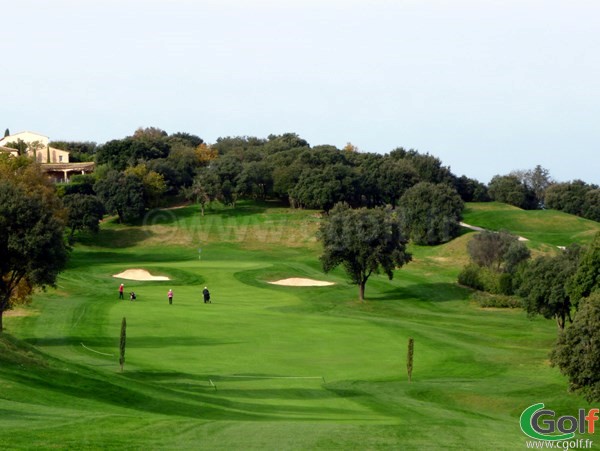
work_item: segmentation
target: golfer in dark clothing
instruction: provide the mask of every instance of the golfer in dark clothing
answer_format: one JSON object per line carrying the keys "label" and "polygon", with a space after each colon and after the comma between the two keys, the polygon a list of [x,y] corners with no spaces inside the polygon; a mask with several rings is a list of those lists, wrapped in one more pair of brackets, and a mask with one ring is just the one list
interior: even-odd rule
{"label": "golfer in dark clothing", "polygon": [[206,286],[203,291],[204,303],[211,303],[210,299],[210,295],[209,291]]}

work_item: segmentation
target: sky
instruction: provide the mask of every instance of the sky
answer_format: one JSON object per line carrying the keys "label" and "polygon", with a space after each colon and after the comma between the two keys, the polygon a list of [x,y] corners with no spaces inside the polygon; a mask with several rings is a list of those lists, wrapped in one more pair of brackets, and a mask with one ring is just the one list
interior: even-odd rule
{"label": "sky", "polygon": [[211,143],[224,136],[254,136],[265,138],[270,134],[296,133],[313,145],[330,144],[341,148],[349,142],[366,152],[386,153],[400,146],[436,156],[457,175],[466,175],[486,183],[495,175],[542,165],[557,182],[579,179],[600,185],[600,26],[600,1],[591,0],[126,0],[19,0],[4,3],[0,20],[0,127],[14,133],[26,130],[38,132],[55,140],[104,142],[129,136],[139,127],[158,127],[170,133],[189,132]]}

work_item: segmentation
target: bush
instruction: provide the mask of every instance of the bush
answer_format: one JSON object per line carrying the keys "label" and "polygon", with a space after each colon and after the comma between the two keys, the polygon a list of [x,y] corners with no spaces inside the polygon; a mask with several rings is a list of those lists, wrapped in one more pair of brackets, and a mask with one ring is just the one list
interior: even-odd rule
{"label": "bush", "polygon": [[522,308],[522,301],[518,297],[505,295],[492,294],[481,292],[477,292],[472,295],[471,299],[475,301],[483,308]]}
{"label": "bush", "polygon": [[483,290],[484,288],[482,283],[479,277],[479,273],[480,267],[474,264],[469,265],[465,266],[458,276],[458,283],[465,286],[478,290]]}
{"label": "bush", "polygon": [[458,280],[459,284],[476,289],[476,290],[485,291],[492,294],[496,294],[509,295],[513,294],[512,283],[512,278],[510,274],[504,273],[499,273],[484,267],[481,267],[475,264],[470,264],[465,267],[458,276]]}

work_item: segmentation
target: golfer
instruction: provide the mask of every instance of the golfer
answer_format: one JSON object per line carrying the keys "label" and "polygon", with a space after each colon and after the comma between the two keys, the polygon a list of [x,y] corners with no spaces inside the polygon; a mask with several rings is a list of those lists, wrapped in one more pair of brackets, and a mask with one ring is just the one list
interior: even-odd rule
{"label": "golfer", "polygon": [[124,299],[123,295],[124,291],[124,284],[121,283],[119,289],[119,299]]}
{"label": "golfer", "polygon": [[211,303],[210,298],[210,293],[206,286],[204,288],[203,293],[204,303]]}
{"label": "golfer", "polygon": [[169,289],[168,294],[168,298],[169,304],[172,304],[173,297],[173,293],[172,289]]}

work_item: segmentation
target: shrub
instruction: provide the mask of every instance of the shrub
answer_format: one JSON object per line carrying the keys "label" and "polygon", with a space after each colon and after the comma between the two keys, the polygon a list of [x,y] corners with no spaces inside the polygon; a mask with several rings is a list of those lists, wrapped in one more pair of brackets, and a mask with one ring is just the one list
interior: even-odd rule
{"label": "shrub", "polygon": [[479,277],[479,273],[480,267],[474,264],[470,264],[465,266],[458,276],[458,283],[465,286],[479,290],[483,290],[483,285]]}
{"label": "shrub", "polygon": [[522,302],[519,297],[504,295],[492,294],[481,292],[477,292],[472,295],[471,299],[475,301],[483,308],[522,308]]}

